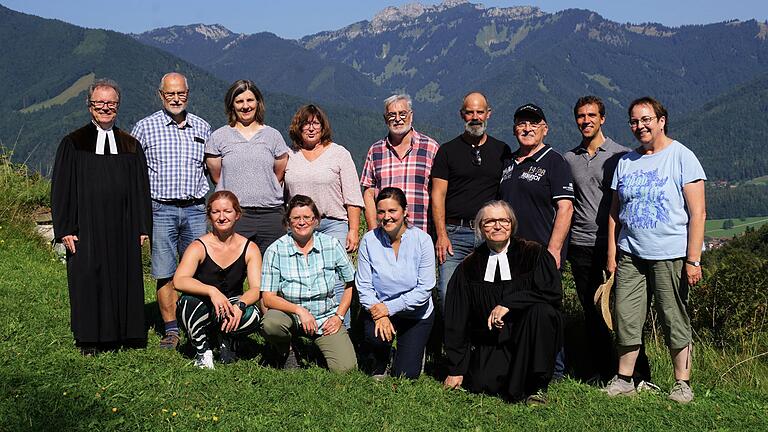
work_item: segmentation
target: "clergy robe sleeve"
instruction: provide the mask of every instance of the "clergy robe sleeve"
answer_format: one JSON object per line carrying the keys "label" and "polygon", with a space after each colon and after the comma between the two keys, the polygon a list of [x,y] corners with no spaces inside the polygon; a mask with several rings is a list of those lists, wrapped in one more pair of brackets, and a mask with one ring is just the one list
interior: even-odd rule
{"label": "clergy robe sleeve", "polygon": [[141,145],[136,145],[137,159],[137,177],[135,181],[136,204],[137,218],[139,222],[139,230],[140,234],[150,236],[152,235],[152,207],[151,202],[147,163],[145,155]]}
{"label": "clergy robe sleeve", "polygon": [[78,211],[77,207],[78,201],[76,159],[76,150],[73,143],[69,137],[65,137],[59,145],[56,156],[52,175],[51,196],[51,207],[55,239],[59,240],[66,235],[77,235],[79,230],[78,221]]}
{"label": "clergy robe sleeve", "polygon": [[467,282],[463,263],[456,270],[450,280],[447,289],[444,316],[444,347],[446,355],[448,374],[452,376],[462,376],[467,373],[470,361],[469,326],[469,299],[467,293]]}
{"label": "clergy robe sleeve", "polygon": [[533,274],[530,288],[525,290],[517,290],[505,292],[499,304],[513,311],[525,309],[536,303],[547,303],[559,309],[562,298],[562,291],[560,274],[556,266],[555,261],[549,252],[542,248],[539,253],[532,270]]}

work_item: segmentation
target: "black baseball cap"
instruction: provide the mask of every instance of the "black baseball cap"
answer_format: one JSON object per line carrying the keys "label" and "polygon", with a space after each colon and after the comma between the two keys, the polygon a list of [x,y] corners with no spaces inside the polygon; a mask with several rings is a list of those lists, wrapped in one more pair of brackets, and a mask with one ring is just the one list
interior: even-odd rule
{"label": "black baseball cap", "polygon": [[518,107],[514,114],[514,121],[521,117],[536,118],[542,120],[546,122],[546,118],[542,109],[536,105],[529,103]]}

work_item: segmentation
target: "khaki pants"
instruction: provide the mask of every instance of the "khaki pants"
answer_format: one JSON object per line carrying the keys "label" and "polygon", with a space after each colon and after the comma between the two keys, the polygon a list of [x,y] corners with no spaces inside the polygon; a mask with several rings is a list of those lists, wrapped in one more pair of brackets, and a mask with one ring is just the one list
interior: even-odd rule
{"label": "khaki pants", "polygon": [[[334,372],[343,372],[357,368],[357,362],[355,352],[346,329],[343,324],[337,333],[327,336],[323,335],[311,337],[322,353],[330,370]],[[279,310],[271,309],[266,312],[262,321],[262,331],[265,338],[281,355],[288,352],[292,335],[296,334],[301,331],[296,322],[287,314]]]}
{"label": "khaki pants", "polygon": [[683,276],[684,258],[665,260],[647,260],[625,253],[621,253],[617,265],[615,293],[615,314],[617,345],[622,346],[640,345],[643,326],[646,320],[647,303],[650,299],[645,290],[653,294],[657,313],[663,327],[666,342],[669,349],[681,349],[692,343],[692,332],[689,317],[686,310],[688,299],[688,288],[687,279]]}

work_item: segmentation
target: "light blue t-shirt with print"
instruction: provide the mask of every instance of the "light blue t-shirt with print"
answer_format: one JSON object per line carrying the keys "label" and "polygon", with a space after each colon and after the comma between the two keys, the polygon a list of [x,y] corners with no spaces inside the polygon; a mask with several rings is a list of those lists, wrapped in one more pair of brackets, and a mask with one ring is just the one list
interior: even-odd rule
{"label": "light blue t-shirt with print", "polygon": [[644,259],[657,260],[681,258],[686,256],[687,248],[687,231],[689,219],[682,190],[683,186],[698,180],[707,180],[704,171],[694,153],[677,141],[673,141],[668,147],[657,153],[642,156],[636,150],[626,154],[619,160],[610,188],[618,192],[619,200],[619,219],[621,223],[618,246],[623,251]]}

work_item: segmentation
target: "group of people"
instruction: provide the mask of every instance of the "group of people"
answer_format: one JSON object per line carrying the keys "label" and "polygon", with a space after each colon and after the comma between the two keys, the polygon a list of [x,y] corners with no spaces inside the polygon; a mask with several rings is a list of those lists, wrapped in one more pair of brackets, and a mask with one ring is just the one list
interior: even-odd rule
{"label": "group of people", "polygon": [[[674,365],[675,384],[668,397],[684,404],[694,398],[690,385],[691,326],[686,309],[688,289],[700,280],[705,213],[703,168],[690,150],[667,136],[668,112],[659,102],[646,96],[629,103],[629,126],[639,144],[633,151],[604,136],[605,106],[595,95],[578,99],[573,111],[582,141],[563,156],[544,142],[549,127],[543,109],[531,103],[520,106],[513,115],[516,150],[486,132],[492,109],[482,92],[466,94],[459,113],[465,125],[463,133],[442,145],[414,129],[411,97],[400,93],[385,99],[383,117],[389,133],[370,147],[360,177],[349,151],[333,141],[329,118],[318,105],[302,105],[291,120],[289,148],[280,132],[264,123],[265,98],[252,81],[237,80],[224,97],[228,124],[212,132],[209,123],[187,111],[190,89],[185,76],[174,72],[164,75],[157,91],[163,108],[136,123],[130,134],[114,126],[120,103],[120,88],[111,79],[96,80],[89,89],[86,102],[93,121],[61,140],[51,182],[55,236],[66,246],[72,329],[77,347],[88,356],[104,349],[147,345],[140,246],[151,237],[152,276],[157,280],[157,301],[164,324],[160,347],[176,349],[183,329],[195,351],[195,365],[213,369],[215,350],[223,364],[237,359],[239,337],[261,331],[278,366],[294,365],[297,337],[309,338],[330,370],[342,372],[359,367],[374,376],[418,377],[423,369],[426,347],[434,328],[445,335],[437,356],[446,368],[445,386],[498,395],[512,401],[544,402],[548,384],[565,373],[561,270],[566,260],[570,263],[585,322],[584,355],[590,356],[594,379],[609,396],[628,395],[652,386],[641,336],[653,297]],[[615,341],[592,299],[598,287],[615,271]],[[354,344],[348,333],[355,292],[359,301],[362,338]],[[359,238],[360,216],[365,217],[369,231]],[[356,269],[348,254],[357,251]],[[217,190],[209,195],[209,177]]]}

